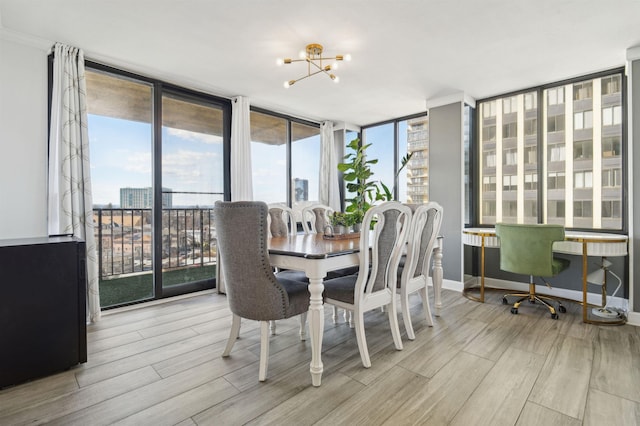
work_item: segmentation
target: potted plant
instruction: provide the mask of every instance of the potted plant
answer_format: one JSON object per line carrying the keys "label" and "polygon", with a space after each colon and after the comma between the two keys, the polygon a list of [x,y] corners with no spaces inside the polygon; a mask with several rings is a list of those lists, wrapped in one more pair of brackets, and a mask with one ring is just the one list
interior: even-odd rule
{"label": "potted plant", "polygon": [[376,182],[369,180],[373,173],[370,168],[370,165],[377,164],[378,159],[366,159],[366,150],[370,145],[361,145],[360,140],[357,138],[350,142],[347,146],[352,152],[347,153],[344,157],[344,162],[338,164],[338,170],[343,173],[343,177],[348,191],[354,196],[345,200],[348,203],[344,211],[353,214],[357,224],[361,222],[365,213],[370,207],[372,202],[375,201],[379,192]]}
{"label": "potted plant", "polygon": [[[348,203],[344,212],[351,214],[355,225],[361,224],[365,213],[375,201],[388,201],[393,200],[393,195],[391,190],[383,182],[369,180],[375,174],[371,171],[370,166],[378,163],[378,159],[367,159],[366,154],[366,150],[372,144],[361,145],[360,140],[357,138],[350,142],[346,147],[352,151],[344,155],[344,162],[338,164],[338,170],[343,173],[343,177],[348,191],[354,194],[354,196],[345,200]],[[412,152],[401,158],[401,166],[396,173],[396,177],[400,172],[408,163],[412,156]]]}
{"label": "potted plant", "polygon": [[333,234],[346,234],[350,225],[351,221],[350,217],[347,213],[343,212],[334,212],[330,217],[331,226],[332,228]]}

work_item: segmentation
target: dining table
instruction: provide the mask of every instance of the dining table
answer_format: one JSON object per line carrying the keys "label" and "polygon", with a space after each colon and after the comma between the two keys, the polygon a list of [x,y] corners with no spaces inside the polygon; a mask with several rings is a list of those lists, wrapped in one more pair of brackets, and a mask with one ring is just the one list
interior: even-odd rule
{"label": "dining table", "polygon": [[[309,280],[310,303],[308,316],[312,355],[310,366],[310,370],[313,386],[320,386],[323,370],[321,355],[324,326],[324,308],[322,295],[324,288],[323,281],[329,271],[359,265],[360,239],[358,235],[352,235],[347,238],[330,238],[321,233],[314,234],[301,234],[279,237],[270,237],[268,241],[269,258],[272,266],[282,269],[288,269],[304,271]],[[441,306],[442,268],[442,250],[443,238],[439,237],[434,247],[432,276],[433,280],[435,308],[435,314],[439,315]]]}

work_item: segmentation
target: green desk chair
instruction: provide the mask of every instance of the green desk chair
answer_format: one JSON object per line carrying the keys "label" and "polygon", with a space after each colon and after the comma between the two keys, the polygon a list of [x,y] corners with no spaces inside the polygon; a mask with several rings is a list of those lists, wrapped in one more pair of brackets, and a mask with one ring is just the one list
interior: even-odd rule
{"label": "green desk chair", "polygon": [[534,276],[541,277],[547,286],[551,288],[544,278],[555,276],[567,268],[570,264],[569,260],[554,257],[552,247],[554,242],[564,240],[564,227],[560,225],[534,224],[513,224],[497,223],[496,232],[500,242],[500,269],[508,272],[529,275],[529,293],[515,293],[503,295],[503,304],[509,304],[507,297],[519,297],[511,309],[511,314],[517,314],[519,306],[525,299],[531,303],[540,302],[548,308],[553,319],[558,319],[558,314],[553,306],[546,301],[558,301],[558,311],[564,313],[566,309],[556,297],[536,295]]}

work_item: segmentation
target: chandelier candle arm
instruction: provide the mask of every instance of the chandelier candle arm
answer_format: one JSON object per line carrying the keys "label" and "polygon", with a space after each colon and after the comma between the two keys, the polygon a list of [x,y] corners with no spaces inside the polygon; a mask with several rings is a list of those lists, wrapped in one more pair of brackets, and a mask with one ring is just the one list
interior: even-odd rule
{"label": "chandelier candle arm", "polygon": [[[337,83],[339,79],[336,75],[330,72],[331,71],[337,69],[337,61],[349,61],[352,57],[349,55],[338,55],[331,57],[322,57],[323,46],[319,44],[314,43],[306,46],[305,52],[301,52],[301,59],[295,59],[287,58],[281,59],[277,59],[276,63],[280,66],[281,65],[290,64],[294,62],[307,62],[307,74],[299,78],[290,80],[284,82],[284,87],[287,88],[299,81],[317,74],[322,73],[326,74],[331,80]],[[336,63],[332,65],[323,65],[323,61],[336,61]],[[312,72],[312,66],[317,70]]]}

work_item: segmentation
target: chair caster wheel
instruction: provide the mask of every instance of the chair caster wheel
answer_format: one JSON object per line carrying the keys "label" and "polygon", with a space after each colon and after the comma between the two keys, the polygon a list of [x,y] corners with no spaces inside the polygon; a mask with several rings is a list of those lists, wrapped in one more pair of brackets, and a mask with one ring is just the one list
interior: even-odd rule
{"label": "chair caster wheel", "polygon": [[517,308],[513,308],[512,306],[511,311],[511,313],[515,315],[516,314],[518,314],[518,310]]}
{"label": "chair caster wheel", "polygon": [[555,320],[557,320],[559,317],[557,313],[553,313],[552,315],[551,313],[551,318]]}
{"label": "chair caster wheel", "polygon": [[502,299],[502,303],[503,305],[507,305],[509,304],[507,299],[505,298],[507,297],[503,297]]}
{"label": "chair caster wheel", "polygon": [[562,305],[559,305],[558,310],[561,313],[565,313],[567,312],[566,308]]}

